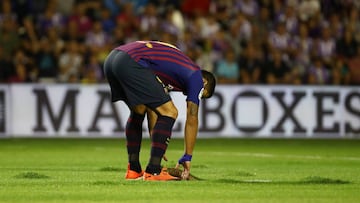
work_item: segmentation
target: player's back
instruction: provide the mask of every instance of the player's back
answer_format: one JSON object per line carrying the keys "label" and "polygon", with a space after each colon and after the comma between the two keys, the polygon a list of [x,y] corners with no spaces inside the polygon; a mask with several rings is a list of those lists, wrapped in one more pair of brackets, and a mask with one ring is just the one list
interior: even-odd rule
{"label": "player's back", "polygon": [[174,90],[178,90],[183,91],[186,85],[187,80],[190,78],[195,71],[199,71],[200,69],[194,62],[176,47],[170,44],[162,42],[156,41],[138,41],[130,43],[121,46],[115,49],[121,50],[127,52],[130,56],[132,58],[143,66],[152,69],[156,75],[160,77],[162,81],[166,84],[171,84],[174,88]]}

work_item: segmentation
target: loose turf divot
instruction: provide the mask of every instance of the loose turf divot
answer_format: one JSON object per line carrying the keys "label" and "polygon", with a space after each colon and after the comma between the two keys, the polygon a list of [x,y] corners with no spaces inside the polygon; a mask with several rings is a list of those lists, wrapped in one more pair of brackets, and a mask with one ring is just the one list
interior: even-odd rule
{"label": "loose turf divot", "polygon": [[109,167],[104,167],[99,169],[100,171],[109,172],[124,172],[127,170],[125,169],[116,167],[108,166]]}
{"label": "loose turf divot", "polygon": [[[182,171],[181,169],[171,168],[167,168],[168,173],[173,176],[181,178]],[[194,181],[204,180],[202,179],[191,174],[190,173],[189,180],[196,180]]]}
{"label": "loose turf divot", "polygon": [[46,179],[50,178],[49,176],[41,174],[34,172],[24,172],[26,173],[21,173],[15,176],[15,178],[30,179]]}
{"label": "loose turf divot", "polygon": [[351,182],[344,180],[338,179],[334,179],[328,178],[317,176],[310,176],[303,179],[304,180],[299,181],[299,183],[310,184],[348,184]]}

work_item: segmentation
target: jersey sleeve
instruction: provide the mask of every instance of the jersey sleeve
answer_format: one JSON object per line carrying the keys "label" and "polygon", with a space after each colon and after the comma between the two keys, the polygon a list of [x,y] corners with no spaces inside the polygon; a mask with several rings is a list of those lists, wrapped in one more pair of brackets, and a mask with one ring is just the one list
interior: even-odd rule
{"label": "jersey sleeve", "polygon": [[197,71],[193,73],[189,79],[187,90],[187,97],[186,101],[191,101],[198,105],[199,105],[203,92],[203,82],[202,78],[201,71]]}

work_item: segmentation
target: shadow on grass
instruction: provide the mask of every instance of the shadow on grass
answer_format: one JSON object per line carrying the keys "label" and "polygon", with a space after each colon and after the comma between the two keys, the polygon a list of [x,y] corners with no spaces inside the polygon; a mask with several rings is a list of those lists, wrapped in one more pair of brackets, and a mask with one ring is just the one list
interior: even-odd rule
{"label": "shadow on grass", "polygon": [[124,168],[115,167],[111,166],[107,166],[109,167],[104,167],[99,169],[99,171],[108,172],[126,172],[126,169]]}
{"label": "shadow on grass", "polygon": [[42,174],[34,172],[24,172],[26,173],[21,173],[13,177],[16,177],[14,178],[25,179],[46,179],[50,178],[49,176]]}
{"label": "shadow on grass", "polygon": [[219,179],[214,181],[219,183],[236,184],[272,184],[277,185],[281,184],[288,185],[312,185],[316,184],[321,185],[334,185],[349,184],[352,182],[345,180],[328,178],[324,177],[316,176],[310,176],[303,179],[296,181],[275,181],[263,179],[242,180],[226,179]]}

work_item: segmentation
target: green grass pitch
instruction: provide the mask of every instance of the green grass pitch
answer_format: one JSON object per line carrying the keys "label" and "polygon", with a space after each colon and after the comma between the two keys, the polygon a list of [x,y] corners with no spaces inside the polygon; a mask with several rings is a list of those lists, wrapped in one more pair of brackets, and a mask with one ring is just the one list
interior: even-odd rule
{"label": "green grass pitch", "polygon": [[[360,140],[314,139],[198,139],[192,163],[192,174],[203,179],[198,181],[157,182],[129,181],[124,180],[127,163],[126,156],[125,139],[0,139],[0,202],[137,202],[272,202],[325,202],[360,202]],[[167,154],[169,162],[163,162],[164,166],[174,167],[177,159],[182,155],[183,139],[172,139]],[[142,146],[141,159],[144,168],[148,158],[150,142],[145,139]]]}

